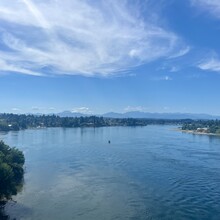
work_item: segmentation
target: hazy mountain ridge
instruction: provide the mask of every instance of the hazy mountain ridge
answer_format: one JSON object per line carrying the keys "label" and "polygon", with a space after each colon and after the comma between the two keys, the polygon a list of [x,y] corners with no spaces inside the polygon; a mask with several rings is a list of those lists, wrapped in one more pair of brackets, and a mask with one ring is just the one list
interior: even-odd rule
{"label": "hazy mountain ridge", "polygon": [[86,114],[68,111],[65,111],[55,114],[61,117],[81,117],[89,116],[93,115],[106,117],[109,118],[144,118],[163,119],[195,119],[193,120],[202,119],[207,119],[211,120],[220,119],[220,116],[216,116],[207,114],[203,114],[183,113],[153,113],[147,112],[133,111],[124,113],[110,112],[103,114]]}
{"label": "hazy mountain ridge", "polygon": [[66,111],[62,111],[64,112],[61,112],[54,115],[57,115],[61,117],[80,117],[91,116],[89,115],[77,112]]}

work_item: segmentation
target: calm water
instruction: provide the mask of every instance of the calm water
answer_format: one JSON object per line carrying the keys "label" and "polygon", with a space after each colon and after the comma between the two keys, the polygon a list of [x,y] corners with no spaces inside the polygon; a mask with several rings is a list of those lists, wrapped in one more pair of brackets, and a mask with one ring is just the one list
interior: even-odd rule
{"label": "calm water", "polygon": [[[56,128],[29,130],[5,133],[0,133],[0,138],[11,146],[16,146],[24,151],[26,159],[25,185],[22,192],[14,198],[18,203],[11,203],[5,208],[11,217],[24,220],[46,220],[50,219],[57,220],[67,220],[71,219],[84,220],[123,220],[131,219],[135,220],[150,219],[215,219],[220,220],[220,138],[187,134],[175,131],[172,126],[149,126],[145,127],[121,127],[99,128],[78,128],[68,129]],[[112,141],[108,145],[108,140]]]}

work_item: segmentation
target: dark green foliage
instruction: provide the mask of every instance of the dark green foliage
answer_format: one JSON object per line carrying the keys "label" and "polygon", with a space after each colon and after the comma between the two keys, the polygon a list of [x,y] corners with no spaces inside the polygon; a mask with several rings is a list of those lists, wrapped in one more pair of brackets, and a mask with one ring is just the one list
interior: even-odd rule
{"label": "dark green foliage", "polygon": [[187,130],[196,131],[201,129],[202,130],[207,133],[220,134],[220,120],[196,120],[198,121],[187,122],[189,123],[184,123],[182,126],[182,130]]}
{"label": "dark green foliage", "polygon": [[61,117],[54,115],[43,115],[39,116],[31,115],[27,115],[5,114],[0,114],[0,131],[4,131],[17,130],[29,128],[46,127],[92,127],[115,126],[145,126],[151,124],[161,124],[159,125],[168,124],[182,124],[182,123],[191,121],[193,120],[180,120],[158,119],[144,119],[124,118],[120,119],[114,118],[107,118],[94,116],[84,117]]}
{"label": "dark green foliage", "polygon": [[16,195],[20,186],[22,185],[23,177],[24,172],[23,167],[25,161],[24,156],[22,152],[15,148],[11,148],[7,145],[4,144],[4,142],[0,141],[0,200],[10,199],[12,195]]}

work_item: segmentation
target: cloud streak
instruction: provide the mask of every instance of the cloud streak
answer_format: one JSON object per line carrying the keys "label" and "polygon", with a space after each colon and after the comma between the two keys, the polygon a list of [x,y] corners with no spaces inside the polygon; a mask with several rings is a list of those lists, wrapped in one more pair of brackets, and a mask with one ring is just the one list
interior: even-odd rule
{"label": "cloud streak", "polygon": [[177,35],[161,27],[158,23],[154,22],[146,16],[141,15],[138,5],[131,5],[130,1],[122,0],[124,1],[108,0],[104,1],[68,0],[56,1],[30,0],[14,1],[12,5],[8,0],[2,0],[0,3],[0,49],[0,67],[1,71],[12,72],[41,76],[42,75],[66,74],[73,75],[79,74],[87,76],[92,76],[96,75],[107,76],[125,71],[133,67],[162,58],[174,58],[185,55],[189,51],[189,47],[184,45]]}
{"label": "cloud streak", "polygon": [[167,75],[164,75],[166,76],[152,78],[152,80],[157,81],[172,81],[173,79],[173,78]]}
{"label": "cloud streak", "polygon": [[220,72],[220,60],[215,58],[211,58],[211,59],[206,60],[199,63],[197,67],[203,70],[218,72]]}
{"label": "cloud streak", "polygon": [[142,106],[127,106],[128,107],[124,108],[124,111],[126,112],[139,111],[141,112],[145,112],[150,109]]}
{"label": "cloud streak", "polygon": [[218,0],[191,0],[191,1],[193,5],[198,7],[202,9],[203,10],[208,11],[213,15],[218,18],[220,18],[220,1]]}
{"label": "cloud streak", "polygon": [[[220,19],[220,1],[218,0],[191,0],[192,5],[200,9],[205,12],[208,12],[217,19]],[[213,51],[211,51],[212,55],[211,53],[210,57],[202,60],[196,65],[199,69],[207,71],[218,72],[220,72],[220,59],[217,57],[219,57],[215,51],[213,56]]]}
{"label": "cloud streak", "polygon": [[79,113],[88,114],[93,112],[87,107],[78,107],[71,110],[72,113]]}

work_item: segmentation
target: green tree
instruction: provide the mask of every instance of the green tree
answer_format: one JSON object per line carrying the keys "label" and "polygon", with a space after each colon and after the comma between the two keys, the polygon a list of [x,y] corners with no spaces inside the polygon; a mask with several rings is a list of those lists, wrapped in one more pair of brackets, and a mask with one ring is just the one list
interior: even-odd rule
{"label": "green tree", "polygon": [[2,141],[0,141],[0,201],[9,199],[14,195],[16,195],[18,191],[21,187],[23,182],[23,178],[24,172],[23,166],[25,161],[23,153],[19,150],[15,148],[11,148]]}

